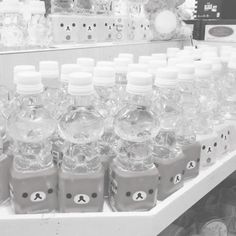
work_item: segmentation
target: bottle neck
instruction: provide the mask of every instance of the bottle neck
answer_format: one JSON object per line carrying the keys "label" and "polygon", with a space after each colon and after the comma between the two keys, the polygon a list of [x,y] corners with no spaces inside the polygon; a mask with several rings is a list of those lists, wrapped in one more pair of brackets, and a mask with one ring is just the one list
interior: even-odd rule
{"label": "bottle neck", "polygon": [[19,94],[17,98],[21,105],[21,106],[25,107],[23,106],[42,106],[43,103],[42,98],[42,93],[38,93],[38,94],[25,95]]}
{"label": "bottle neck", "polygon": [[82,96],[74,95],[70,95],[70,104],[75,107],[88,107],[94,105],[95,99],[95,92],[94,94]]}
{"label": "bottle neck", "polygon": [[152,100],[151,102],[152,94],[153,93],[142,95],[138,95],[127,93],[127,102],[129,105],[144,106],[151,106]]}

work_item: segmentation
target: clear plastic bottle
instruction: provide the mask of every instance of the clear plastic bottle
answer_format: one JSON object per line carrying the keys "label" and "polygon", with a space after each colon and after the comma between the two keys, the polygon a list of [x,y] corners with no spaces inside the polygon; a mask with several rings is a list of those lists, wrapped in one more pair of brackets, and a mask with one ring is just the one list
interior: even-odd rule
{"label": "clear plastic bottle", "polygon": [[1,31],[2,39],[1,37],[2,44],[6,47],[16,48],[20,47],[24,45],[23,38],[24,40],[25,31],[25,27],[23,17],[21,11],[21,4],[19,0],[5,0],[1,2],[0,3],[0,15],[2,15],[3,19],[3,23]]}
{"label": "clear plastic bottle", "polygon": [[128,14],[128,8],[127,1],[123,0],[113,0],[113,12],[114,16],[127,16]]}
{"label": "clear plastic bottle", "polygon": [[93,74],[93,72],[95,65],[95,60],[93,58],[81,57],[82,58],[77,58],[77,63],[81,68],[81,72],[84,72]]}
{"label": "clear plastic bottle", "polygon": [[95,10],[94,1],[92,0],[74,0],[74,8],[75,12],[81,15],[91,15],[95,14]]}
{"label": "clear plastic bottle", "polygon": [[178,66],[178,78],[180,93],[180,101],[181,113],[180,117],[179,122],[176,127],[176,142],[177,147],[181,148],[184,154],[186,162],[185,177],[186,179],[196,177],[199,173],[200,162],[201,152],[201,144],[196,141],[196,135],[194,127],[194,123],[197,118],[197,108],[199,104],[196,88],[195,79],[195,68],[193,64],[182,64]]}
{"label": "clear plastic bottle", "polygon": [[104,194],[107,198],[108,195],[109,177],[109,168],[111,161],[115,158],[116,154],[116,150],[117,138],[114,133],[113,124],[114,116],[117,110],[116,106],[117,104],[116,98],[115,79],[115,73],[114,68],[106,67],[95,67],[94,72],[94,79],[93,83],[94,83],[95,90],[98,96],[98,100],[96,106],[99,111],[105,119],[105,131],[99,142],[101,159],[103,165],[105,170],[105,175]]}
{"label": "clear plastic bottle", "polygon": [[115,67],[115,74],[117,91],[118,101],[117,99],[118,105],[118,110],[122,105],[123,107],[123,103],[126,98],[126,91],[127,79],[128,65],[132,63],[132,60],[129,58],[116,58],[114,59]]}
{"label": "clear plastic bottle", "polygon": [[[57,122],[64,111],[64,110],[67,105],[66,101],[62,99],[64,95],[62,91],[62,90],[59,89],[59,65],[57,61],[41,61],[39,64],[39,72],[41,73],[42,77],[42,84],[43,82],[45,88],[42,96],[43,102],[47,110],[49,110],[52,116],[55,120]],[[50,139],[52,145],[52,149],[51,151],[54,161],[55,165],[60,165],[61,162],[63,157],[63,149],[64,141],[58,134],[58,133],[57,129]]]}
{"label": "clear plastic bottle", "polygon": [[198,112],[199,116],[197,120],[195,129],[198,134],[207,134],[211,129],[212,131],[213,124],[212,119],[213,121],[213,115],[217,105],[217,94],[215,90],[215,83],[212,71],[212,66],[210,63],[203,61],[196,61],[195,64],[196,82],[197,92],[200,104],[199,103],[199,108]]}
{"label": "clear plastic bottle", "polygon": [[61,77],[60,86],[62,91],[65,96],[66,96],[68,90],[69,76],[71,73],[80,72],[82,67],[77,64],[64,64],[62,65],[61,66],[61,75],[60,79]]}
{"label": "clear plastic bottle", "polygon": [[128,73],[135,72],[148,72],[148,66],[145,64],[129,64],[128,67]]}
{"label": "clear plastic bottle", "polygon": [[51,12],[54,13],[71,14],[74,10],[74,0],[51,0]]}
{"label": "clear plastic bottle", "polygon": [[14,141],[15,149],[15,153],[11,175],[10,185],[13,205],[16,213],[24,214],[29,213],[51,212],[57,210],[57,170],[54,165],[51,153],[51,146],[48,140],[55,131],[56,127],[56,124],[49,111],[45,110],[42,99],[43,86],[41,82],[41,77],[40,73],[34,72],[23,72],[18,75],[17,85],[18,101],[19,106],[16,106],[15,110],[11,113],[7,121],[7,130],[10,136]]}
{"label": "clear plastic bottle", "polygon": [[1,109],[0,116],[0,191],[0,204],[4,204],[10,197],[9,181],[10,179],[10,168],[12,164],[13,155],[12,140],[8,137],[6,129],[6,114],[5,110],[9,109],[8,108],[9,103],[10,93],[6,88],[1,86],[0,89],[0,111]]}
{"label": "clear plastic bottle", "polygon": [[34,0],[29,2],[29,10],[31,14],[30,19],[27,25],[28,40],[28,45],[32,47],[45,47],[49,45],[49,26],[47,20],[45,16],[46,10],[44,1],[40,1]]}
{"label": "clear plastic bottle", "polygon": [[131,17],[140,16],[144,16],[145,14],[144,5],[149,1],[147,0],[128,0],[128,8],[129,16]]}
{"label": "clear plastic bottle", "polygon": [[176,127],[178,123],[180,116],[181,112],[180,105],[180,94],[178,86],[177,74],[177,70],[172,68],[162,68],[157,71],[156,76],[154,91],[155,91],[154,95],[153,104],[155,108],[156,112],[159,116],[160,120],[160,129],[158,134],[154,140],[154,152],[153,150],[154,161],[160,173],[161,177],[158,194],[158,200],[163,200],[170,195],[182,187],[184,182],[185,166],[186,168],[184,156],[181,150],[176,147]]}
{"label": "clear plastic bottle", "polygon": [[110,16],[112,13],[113,8],[112,3],[113,5],[113,0],[92,0],[94,9],[94,13],[97,15],[105,15]]}
{"label": "clear plastic bottle", "polygon": [[217,133],[213,131],[213,124],[214,126],[213,118],[215,111],[217,107],[217,94],[215,86],[215,83],[212,71],[212,65],[209,63],[203,61],[195,62],[196,85],[199,103],[199,105],[197,109],[198,117],[194,123],[195,129],[197,135],[197,139],[201,144],[202,147],[201,152],[201,166],[207,166],[213,164],[218,156],[218,137]]}
{"label": "clear plastic bottle", "polygon": [[109,198],[112,208],[116,211],[144,211],[149,210],[156,205],[159,174],[153,163],[152,154],[152,139],[157,135],[159,127],[159,121],[156,114],[151,108],[152,78],[150,74],[141,72],[128,73],[128,83],[127,88],[128,98],[127,105],[115,116],[114,125],[115,132],[120,138],[120,142],[118,148],[118,154],[111,165],[110,178]]}
{"label": "clear plastic bottle", "polygon": [[148,68],[148,72],[152,74],[153,78],[153,82],[155,79],[156,73],[159,68],[162,68],[167,67],[167,61],[165,60],[157,60],[151,59],[153,60],[149,61]]}
{"label": "clear plastic bottle", "polygon": [[81,72],[71,74],[68,90],[71,100],[70,106],[61,118],[59,124],[59,134],[67,143],[64,153],[63,161],[59,173],[59,194],[60,212],[91,212],[102,211],[104,200],[104,169],[101,163],[99,146],[98,142],[101,138],[104,132],[104,118],[95,107],[96,98],[94,96],[94,88],[92,82],[92,74]]}

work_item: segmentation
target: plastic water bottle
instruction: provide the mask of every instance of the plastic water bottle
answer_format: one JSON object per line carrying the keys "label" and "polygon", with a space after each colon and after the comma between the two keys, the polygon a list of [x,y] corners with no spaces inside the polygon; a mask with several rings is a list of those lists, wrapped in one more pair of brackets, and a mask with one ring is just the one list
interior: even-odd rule
{"label": "plastic water bottle", "polygon": [[71,74],[68,90],[71,100],[71,104],[60,120],[59,125],[59,134],[68,144],[65,149],[63,160],[59,174],[59,202],[61,212],[91,212],[102,211],[104,199],[104,169],[101,163],[99,146],[98,142],[101,138],[104,132],[104,121],[103,117],[95,107],[96,98],[94,95],[94,88],[92,82],[92,74],[80,72]]}
{"label": "plastic water bottle", "polygon": [[152,74],[153,78],[153,82],[155,79],[156,73],[159,68],[162,68],[167,67],[167,61],[165,60],[154,60],[154,59],[150,61],[148,65],[148,71],[151,75]]}
{"label": "plastic water bottle", "polygon": [[114,68],[108,67],[95,67],[94,72],[94,79],[93,83],[94,83],[95,90],[98,96],[98,100],[96,106],[99,111],[105,119],[105,131],[99,142],[101,159],[102,163],[104,167],[105,171],[104,195],[107,197],[108,196],[109,176],[109,167],[111,162],[116,155],[116,150],[117,138],[115,134],[114,135],[113,124],[114,116],[117,111],[117,101],[115,83],[115,73]]}
{"label": "plastic water bottle", "polygon": [[145,13],[144,8],[144,4],[145,4],[149,1],[147,0],[128,0],[128,8],[129,16],[131,17],[140,16],[144,16]]}
{"label": "plastic water bottle", "polygon": [[196,141],[196,135],[194,127],[194,123],[197,118],[197,108],[199,104],[196,88],[195,79],[195,68],[193,64],[182,64],[178,66],[178,78],[180,94],[180,99],[181,113],[180,117],[179,122],[176,127],[176,143],[177,147],[181,148],[183,152],[186,162],[185,174],[184,176],[186,179],[196,177],[199,173],[200,162],[201,152],[201,144]]}
{"label": "plastic water bottle", "polygon": [[118,154],[111,165],[110,178],[109,198],[112,208],[116,211],[145,211],[153,208],[156,204],[159,174],[153,163],[152,156],[152,139],[157,135],[159,127],[159,122],[157,116],[151,108],[152,78],[150,74],[141,72],[128,73],[128,83],[127,88],[128,98],[127,105],[115,116],[114,125],[115,132],[120,138],[120,143],[118,147]]}
{"label": "plastic water bottle", "polygon": [[154,105],[159,113],[160,114],[161,128],[159,134],[156,138],[157,143],[174,150],[176,143],[176,138],[175,134],[176,124],[180,114],[180,108],[179,104],[180,100],[180,93],[178,87],[177,73],[177,69],[167,67],[165,68],[161,68],[157,71],[156,76],[154,87]]}
{"label": "plastic water bottle", "polygon": [[22,72],[31,71],[36,71],[36,69],[34,65],[18,65],[14,67],[13,72],[13,82],[16,86],[17,82],[17,74]]}
{"label": "plastic water bottle", "polygon": [[113,5],[112,7],[113,1],[111,0],[92,0],[94,9],[94,13],[97,15],[104,15],[108,16],[112,14],[112,9]]}
{"label": "plastic water bottle", "polygon": [[72,0],[51,0],[51,11],[52,13],[56,13],[71,14],[74,10],[74,1]]}
{"label": "plastic water bottle", "polygon": [[132,60],[129,58],[116,58],[114,59],[115,67],[115,74],[116,84],[118,95],[118,101],[117,99],[118,105],[118,110],[119,108],[119,107],[123,106],[123,102],[126,98],[126,91],[127,79],[128,65],[132,63]]}
{"label": "plastic water bottle", "polygon": [[95,65],[95,60],[92,58],[88,58],[84,57],[83,59],[82,57],[77,59],[77,63],[81,68],[81,72],[85,72],[93,74],[93,72]]}
{"label": "plastic water bottle", "polygon": [[49,28],[47,20],[44,16],[46,12],[45,3],[44,1],[40,1],[34,0],[29,2],[29,10],[31,14],[30,19],[27,26],[28,38],[28,45],[31,46],[39,46],[41,47],[48,46],[49,42]]}
{"label": "plastic water bottle", "polygon": [[197,139],[201,144],[202,147],[201,152],[201,166],[207,166],[213,164],[216,160],[217,155],[218,157],[218,137],[217,133],[213,131],[213,124],[214,126],[213,117],[214,113],[217,107],[217,95],[215,85],[214,76],[213,78],[212,68],[211,64],[203,61],[195,62],[195,67],[196,83],[199,105],[197,109],[198,117],[195,122],[195,130],[197,134]]}
{"label": "plastic water bottle", "polygon": [[23,17],[21,13],[21,6],[20,1],[16,0],[5,0],[1,2],[0,3],[0,13],[3,17],[3,23],[1,31],[1,36],[2,36],[1,40],[3,45],[6,47],[13,47],[13,48],[22,46],[23,44],[23,40],[25,32],[25,26],[23,22]]}
{"label": "plastic water bottle", "polygon": [[62,65],[61,66],[61,75],[60,79],[61,77],[60,85],[61,89],[64,94],[65,95],[66,95],[68,90],[69,76],[71,73],[80,72],[82,67],[77,64],[64,64]]}
{"label": "plastic water bottle", "polygon": [[10,175],[10,169],[12,162],[13,153],[12,145],[12,141],[8,136],[6,130],[6,115],[5,110],[7,110],[8,109],[10,94],[8,90],[4,87],[0,86],[0,107],[1,111],[0,116],[0,191],[0,204],[3,204],[9,199],[10,195],[9,185]]}
{"label": "plastic water bottle", "polygon": [[158,70],[156,74],[156,78],[154,86],[154,93],[153,104],[160,120],[160,130],[154,140],[154,149],[153,151],[154,161],[160,173],[161,177],[158,194],[158,200],[163,200],[170,195],[182,187],[184,178],[185,170],[185,161],[184,156],[181,150],[176,148],[176,129],[181,112],[179,104],[180,100],[180,93],[178,88],[177,71],[176,69],[166,67]]}
{"label": "plastic water bottle", "polygon": [[56,127],[56,124],[49,111],[45,110],[42,100],[43,86],[41,82],[41,77],[40,73],[34,72],[23,72],[18,75],[17,85],[18,101],[19,105],[10,115],[7,122],[7,129],[10,136],[14,141],[16,151],[11,172],[11,178],[10,185],[13,205],[16,213],[24,214],[29,213],[51,212],[57,210],[57,170],[53,164],[53,161],[51,153],[51,146],[48,140],[55,131]]}

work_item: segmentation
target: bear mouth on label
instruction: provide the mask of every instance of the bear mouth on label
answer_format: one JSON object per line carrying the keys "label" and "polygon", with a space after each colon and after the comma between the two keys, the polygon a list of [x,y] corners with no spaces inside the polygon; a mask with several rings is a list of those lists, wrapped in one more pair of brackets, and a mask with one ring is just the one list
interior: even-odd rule
{"label": "bear mouth on label", "polygon": [[66,40],[70,40],[71,38],[70,34],[69,36],[68,34],[66,37]]}
{"label": "bear mouth on label", "polygon": [[88,39],[91,40],[92,39],[92,35],[88,35]]}

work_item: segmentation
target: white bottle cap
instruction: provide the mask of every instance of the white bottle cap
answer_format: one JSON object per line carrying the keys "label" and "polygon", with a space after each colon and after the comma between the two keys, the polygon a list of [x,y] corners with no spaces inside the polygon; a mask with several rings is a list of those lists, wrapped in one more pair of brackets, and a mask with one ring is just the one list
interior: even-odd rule
{"label": "white bottle cap", "polygon": [[162,88],[169,88],[176,87],[178,84],[177,75],[178,77],[178,72],[176,68],[167,67],[165,68],[161,68],[157,70],[155,82],[155,86]]}
{"label": "white bottle cap", "polygon": [[236,70],[236,56],[234,56],[230,58],[228,64],[228,68],[231,69]]}
{"label": "white bottle cap", "polygon": [[120,58],[129,58],[133,63],[134,59],[134,55],[129,53],[121,53],[117,56]]}
{"label": "white bottle cap", "polygon": [[169,58],[168,61],[168,66],[175,66],[181,63],[180,59],[176,57],[172,57],[174,58]]}
{"label": "white bottle cap", "polygon": [[68,92],[70,95],[81,96],[91,95],[94,91],[92,74],[83,72],[77,72],[69,75],[69,79]]}
{"label": "white bottle cap", "polygon": [[63,64],[61,67],[61,81],[67,83],[69,82],[69,75],[72,73],[77,72],[81,72],[81,66],[80,66],[77,64]]}
{"label": "white bottle cap", "polygon": [[30,12],[33,14],[43,14],[43,16],[46,12],[45,3],[44,1],[40,1],[34,0],[29,2]]}
{"label": "white bottle cap", "polygon": [[148,65],[151,60],[153,60],[152,56],[140,56],[139,59],[139,63],[142,64],[147,64]]}
{"label": "white bottle cap", "polygon": [[187,82],[190,81],[190,82],[195,80],[195,68],[193,64],[181,64],[177,66],[178,72],[178,79],[181,83],[181,81]]}
{"label": "white bottle cap", "polygon": [[114,59],[115,69],[116,73],[127,73],[128,69],[128,65],[132,63],[132,60],[129,58],[116,58]]}
{"label": "white bottle cap", "polygon": [[147,72],[148,70],[148,66],[144,64],[129,64],[128,67],[128,73],[135,72]]}
{"label": "white bottle cap", "polygon": [[179,57],[180,63],[194,63],[194,57],[191,55],[181,55],[183,56]]}
{"label": "white bottle cap", "polygon": [[94,76],[93,80],[94,86],[111,87],[115,85],[115,72],[114,68],[110,67],[95,67],[94,72]]}
{"label": "white bottle cap", "polygon": [[207,78],[209,79],[211,77],[212,73],[212,66],[209,62],[203,61],[197,61],[194,63],[195,69],[195,75],[198,77],[203,78]]}
{"label": "white bottle cap", "polygon": [[82,67],[94,67],[95,65],[95,60],[92,58],[80,57],[82,58],[77,58],[77,64],[81,66]]}
{"label": "white bottle cap", "polygon": [[20,13],[21,11],[21,2],[18,0],[2,0],[4,1],[0,2],[0,13]]}
{"label": "white bottle cap", "polygon": [[37,94],[43,92],[44,87],[41,81],[41,75],[39,72],[31,71],[25,71],[27,72],[22,72],[17,75],[17,86],[16,90],[18,94],[25,94],[23,95],[32,94]]}
{"label": "white bottle cap", "polygon": [[223,68],[222,63],[220,57],[208,57],[210,58],[206,58],[202,61],[204,61],[204,60],[212,65],[212,71],[216,73],[221,72],[222,70],[222,66]]}
{"label": "white bottle cap", "polygon": [[39,63],[39,71],[41,74],[42,75],[42,79],[54,79],[58,80],[59,76],[59,65],[57,61],[42,61],[40,62]]}
{"label": "white bottle cap", "polygon": [[148,72],[155,75],[158,69],[160,68],[167,67],[167,61],[165,60],[151,60],[149,63]]}
{"label": "white bottle cap", "polygon": [[130,72],[132,73],[128,73],[127,78],[128,83],[127,84],[126,91],[131,94],[140,95],[144,95],[148,94],[152,92],[152,75],[148,73],[142,72]]}
{"label": "white bottle cap", "polygon": [[14,81],[13,81],[15,85],[17,82],[17,77],[18,73],[22,72],[31,71],[36,71],[36,69],[34,65],[18,65],[14,67]]}
{"label": "white bottle cap", "polygon": [[177,53],[181,50],[179,48],[171,47],[172,48],[168,48],[167,51],[167,57],[169,58],[176,57]]}
{"label": "white bottle cap", "polygon": [[152,59],[155,60],[167,60],[167,55],[164,53],[154,53],[156,54],[152,54]]}
{"label": "white bottle cap", "polygon": [[115,65],[113,61],[98,61],[97,64],[98,67],[104,66],[105,67],[113,67],[114,69]]}

